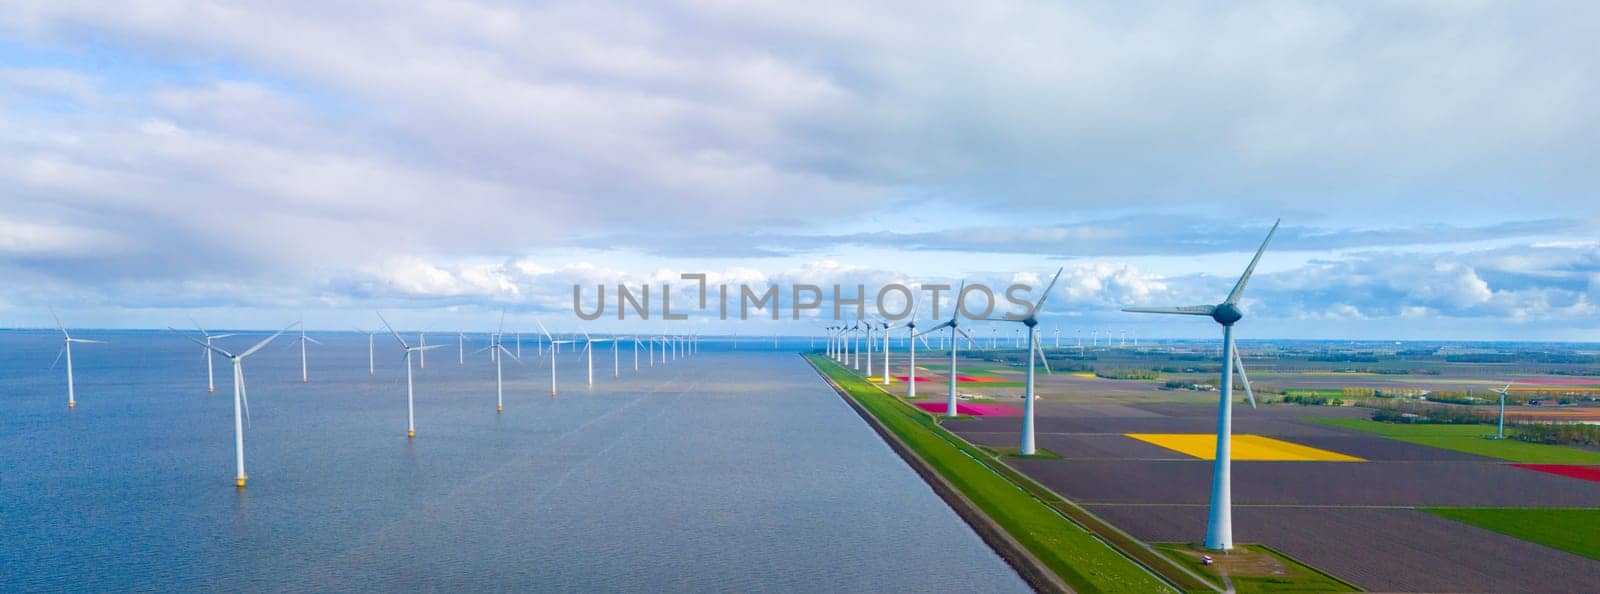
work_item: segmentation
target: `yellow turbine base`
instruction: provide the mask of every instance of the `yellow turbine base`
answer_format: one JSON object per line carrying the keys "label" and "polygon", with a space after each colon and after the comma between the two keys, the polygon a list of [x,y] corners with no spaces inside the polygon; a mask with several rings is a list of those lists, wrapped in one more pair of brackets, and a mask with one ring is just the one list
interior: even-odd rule
{"label": "yellow turbine base", "polygon": [[503,412],[503,407],[501,406],[497,406],[497,413],[499,413]]}
{"label": "yellow turbine base", "polygon": [[69,402],[69,409],[74,409],[75,407],[75,402]]}
{"label": "yellow turbine base", "polygon": [[237,477],[236,480],[236,488],[244,488],[246,485],[246,477]]}
{"label": "yellow turbine base", "polygon": [[213,387],[208,387],[208,392],[213,393],[215,392],[215,388]]}
{"label": "yellow turbine base", "polygon": [[415,434],[415,430],[409,430],[409,428],[407,434],[408,438],[414,438]]}

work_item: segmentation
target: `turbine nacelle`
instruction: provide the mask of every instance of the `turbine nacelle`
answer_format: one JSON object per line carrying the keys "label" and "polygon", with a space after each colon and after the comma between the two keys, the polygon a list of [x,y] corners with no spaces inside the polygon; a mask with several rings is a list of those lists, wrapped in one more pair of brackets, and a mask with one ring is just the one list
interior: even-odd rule
{"label": "turbine nacelle", "polygon": [[1210,315],[1216,322],[1224,326],[1230,326],[1239,321],[1244,317],[1242,312],[1235,304],[1229,303],[1225,303],[1215,306]]}

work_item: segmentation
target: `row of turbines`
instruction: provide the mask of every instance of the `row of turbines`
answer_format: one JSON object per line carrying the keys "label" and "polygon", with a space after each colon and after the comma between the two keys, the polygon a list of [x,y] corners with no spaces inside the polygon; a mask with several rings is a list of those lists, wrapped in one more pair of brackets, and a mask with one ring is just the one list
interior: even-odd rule
{"label": "row of turbines", "polygon": [[[1233,546],[1231,515],[1231,456],[1233,373],[1237,372],[1252,408],[1257,404],[1235,342],[1233,328],[1244,316],[1238,306],[1249,280],[1278,227],[1275,223],[1230,292],[1221,303],[1213,305],[1124,308],[1124,312],[1182,315],[1209,317],[1223,329],[1222,366],[1216,430],[1216,447],[1205,546],[1215,550],[1230,550]],[[948,329],[950,367],[945,416],[957,416],[957,375],[959,340],[965,338],[970,349],[978,343],[962,325],[962,290],[958,289],[956,303],[950,319],[918,333],[915,319],[921,303],[913,304],[913,315],[908,321],[892,324],[885,320],[869,323],[829,326],[826,354],[838,362],[860,369],[863,341],[866,349],[867,375],[872,376],[872,360],[877,354],[873,333],[882,338],[883,370],[881,384],[891,384],[889,332],[898,328],[905,328],[908,359],[907,398],[916,398],[916,349],[918,341],[928,348],[927,335]],[[1025,319],[983,318],[974,321],[1018,322],[1025,326],[1028,361],[1023,399],[1024,405],[1019,450],[1022,455],[1035,455],[1035,366],[1041,363],[1050,371],[1038,339],[1038,316],[1061,273],[1060,268]],[[1100,342],[1097,330],[1091,335],[1092,345]],[[1057,328],[1056,343],[1059,347],[1059,332]],[[1110,346],[1110,332],[1105,341]]]}
{"label": "row of turbines", "polygon": [[[207,391],[215,393],[214,356],[220,356],[231,364],[234,393],[234,418],[236,461],[235,487],[244,488],[246,484],[244,430],[250,421],[248,398],[243,362],[292,329],[301,328],[295,340],[300,350],[303,383],[309,383],[308,344],[323,345],[320,341],[307,336],[301,322],[295,322],[242,350],[235,352],[218,345],[215,341],[237,335],[226,333],[212,333],[195,323],[199,336],[174,329],[170,330],[203,348],[206,355]],[[620,344],[631,340],[634,372],[641,370],[639,356],[643,351],[647,357],[646,366],[655,367],[658,357],[662,365],[698,353],[700,345],[699,335],[643,335],[596,337],[581,331],[582,337],[557,338],[536,319],[543,337],[534,343],[540,357],[549,352],[551,397],[558,393],[556,367],[561,346],[582,344],[581,351],[587,361],[587,385],[594,385],[594,348],[596,344],[612,343],[613,377],[621,377]],[[443,344],[427,345],[425,333],[418,333],[416,345],[409,342],[378,312],[383,330],[357,330],[368,336],[369,376],[376,376],[375,337],[383,331],[391,335],[403,349],[406,369],[407,438],[415,438],[416,429],[414,406],[415,393],[412,367],[415,359],[418,368],[425,368],[425,352],[447,346]],[[496,413],[504,412],[503,356],[521,362],[522,341],[520,332],[514,334],[514,342],[509,346],[505,343],[504,318],[502,313],[499,329],[488,336],[489,346],[476,350],[474,354],[487,352],[495,364],[496,386]],[[63,345],[50,368],[65,360],[69,409],[77,408],[72,359],[72,344],[105,344],[105,341],[73,337],[52,311],[53,317],[63,337]],[[467,335],[458,331],[458,364],[465,365]]]}

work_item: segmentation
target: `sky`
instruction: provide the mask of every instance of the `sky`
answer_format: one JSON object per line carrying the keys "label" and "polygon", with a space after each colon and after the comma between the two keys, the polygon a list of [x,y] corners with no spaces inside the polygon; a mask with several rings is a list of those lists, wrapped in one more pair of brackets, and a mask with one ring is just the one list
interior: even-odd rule
{"label": "sky", "polygon": [[[573,314],[573,286],[668,284],[686,304],[684,273],[705,273],[713,284],[866,284],[1043,282],[1064,269],[1040,321],[1066,333],[1126,330],[1145,337],[1214,337],[1212,322],[1120,313],[1120,307],[1220,302],[1276,219],[1284,220],[1245,296],[1241,338],[1600,340],[1600,4],[1577,2],[1073,2],[438,2],[125,2],[19,1],[0,10],[0,279],[0,327],[47,327],[53,308],[71,327],[160,328],[197,318],[210,327],[272,328],[300,318],[312,329],[371,328],[377,309],[407,328],[491,330],[504,310],[513,327],[616,330],[672,327],[663,320],[580,322]],[[730,322],[694,314],[678,327],[705,333],[812,333],[818,319]]]}

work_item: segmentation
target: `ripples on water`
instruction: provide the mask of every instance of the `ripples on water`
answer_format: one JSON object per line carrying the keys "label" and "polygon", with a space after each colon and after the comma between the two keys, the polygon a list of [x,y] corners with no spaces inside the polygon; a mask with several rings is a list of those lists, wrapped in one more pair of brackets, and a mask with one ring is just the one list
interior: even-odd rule
{"label": "ripples on water", "polygon": [[[585,388],[582,356],[565,353],[559,363],[561,396],[548,396],[548,367],[525,345],[523,364],[506,360],[506,411],[494,414],[494,365],[481,353],[458,367],[454,346],[435,350],[416,378],[417,439],[407,441],[403,362],[393,341],[379,342],[377,378],[367,377],[365,335],[314,335],[328,345],[311,349],[311,384],[300,384],[298,348],[284,338],[245,362],[254,423],[246,432],[248,490],[234,490],[231,374],[218,359],[218,392],[207,394],[202,350],[169,333],[84,331],[74,334],[114,342],[74,347],[78,409],[67,410],[63,369],[47,370],[60,342],[52,333],[0,331],[0,590],[240,590],[839,591],[1025,591],[1025,586],[795,354],[767,350],[722,350],[708,342],[700,356],[633,372],[631,350],[622,348],[623,376],[613,380],[609,346],[596,351],[596,386]],[[258,337],[223,339],[224,348],[246,346]]]}

